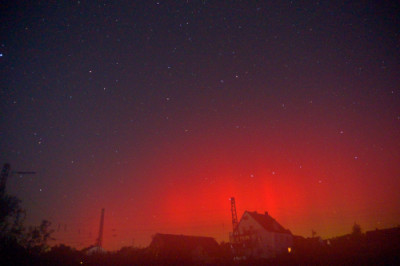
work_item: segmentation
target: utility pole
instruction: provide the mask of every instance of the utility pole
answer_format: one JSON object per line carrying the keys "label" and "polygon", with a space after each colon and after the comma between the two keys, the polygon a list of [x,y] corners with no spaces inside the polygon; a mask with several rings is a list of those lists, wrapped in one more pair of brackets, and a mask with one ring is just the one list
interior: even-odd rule
{"label": "utility pole", "polygon": [[[0,195],[4,195],[4,194],[6,190],[6,185],[8,177],[10,173],[11,168],[9,163],[5,163],[3,166],[2,173],[1,171],[0,189]],[[28,171],[11,171],[11,176],[14,174],[20,175],[35,174],[36,174],[36,172]]]}
{"label": "utility pole", "polygon": [[5,192],[6,184],[7,180],[10,170],[10,164],[6,163],[7,164],[4,164],[1,174],[0,189],[0,193],[2,196]]}
{"label": "utility pole", "polygon": [[100,226],[99,231],[98,238],[96,242],[96,246],[100,248],[102,247],[103,238],[103,234],[104,218],[104,214],[105,210],[106,209],[102,208],[100,222]]}

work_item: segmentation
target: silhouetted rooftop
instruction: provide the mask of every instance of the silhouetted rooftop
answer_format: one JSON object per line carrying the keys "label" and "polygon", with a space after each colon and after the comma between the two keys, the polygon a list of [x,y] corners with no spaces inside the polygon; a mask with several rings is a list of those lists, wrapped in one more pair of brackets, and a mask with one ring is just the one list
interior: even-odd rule
{"label": "silhouetted rooftop", "polygon": [[273,218],[266,212],[265,214],[260,214],[255,211],[254,212],[246,211],[254,220],[262,226],[265,230],[274,232],[281,233],[291,234],[290,230],[286,229],[281,225]]}

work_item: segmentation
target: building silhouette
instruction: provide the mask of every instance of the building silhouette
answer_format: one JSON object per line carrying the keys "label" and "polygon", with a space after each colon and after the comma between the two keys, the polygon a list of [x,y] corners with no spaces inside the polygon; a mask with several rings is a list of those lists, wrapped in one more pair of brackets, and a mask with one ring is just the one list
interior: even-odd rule
{"label": "building silhouette", "polygon": [[266,212],[263,215],[256,212],[245,211],[238,224],[239,236],[241,244],[241,250],[238,255],[248,258],[272,258],[285,253],[291,252],[293,245],[293,236],[290,230],[286,229]]}

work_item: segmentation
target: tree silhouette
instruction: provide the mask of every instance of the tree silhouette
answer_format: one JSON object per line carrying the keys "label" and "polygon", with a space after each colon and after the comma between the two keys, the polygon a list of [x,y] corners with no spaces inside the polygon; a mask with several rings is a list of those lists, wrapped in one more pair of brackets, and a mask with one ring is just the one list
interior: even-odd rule
{"label": "tree silhouette", "polygon": [[32,226],[26,229],[23,224],[26,212],[21,206],[21,200],[14,196],[9,195],[1,191],[0,196],[0,253],[9,253],[10,249],[19,250],[24,250],[30,253],[40,253],[48,249],[47,241],[51,239],[51,235],[54,231],[49,229],[51,224],[49,221],[45,220],[38,226]]}
{"label": "tree silhouette", "polygon": [[355,222],[352,228],[352,236],[356,237],[360,237],[362,234],[362,230],[360,225],[356,223]]}
{"label": "tree silhouette", "polygon": [[43,220],[41,224],[39,226],[33,227],[29,227],[28,231],[25,236],[23,240],[24,244],[24,246],[28,251],[36,253],[40,253],[49,250],[49,246],[47,245],[47,241],[49,240],[53,240],[55,239],[51,237],[51,234],[55,231],[50,229],[51,224],[48,220]]}
{"label": "tree silhouette", "polygon": [[25,217],[25,212],[20,205],[21,201],[17,197],[8,195],[4,193],[0,193],[0,238],[4,238],[4,237],[16,239],[21,235],[24,229],[23,226],[23,221]]}

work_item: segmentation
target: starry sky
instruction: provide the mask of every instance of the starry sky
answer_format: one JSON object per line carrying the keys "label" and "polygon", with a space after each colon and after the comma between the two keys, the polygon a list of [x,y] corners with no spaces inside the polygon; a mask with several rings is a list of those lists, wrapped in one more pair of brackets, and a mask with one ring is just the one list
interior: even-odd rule
{"label": "starry sky", "polygon": [[311,229],[324,238],[349,233],[355,221],[365,230],[397,226],[400,222],[400,10],[398,1],[82,1],[2,1],[1,14],[0,163],[10,163],[13,171],[37,171],[33,176],[11,176],[6,191],[21,198],[27,213],[26,224],[37,224],[43,219],[51,220],[56,242],[80,248],[93,244],[97,238],[101,208],[105,207],[104,247],[111,250],[129,245],[146,246],[155,232],[211,236],[226,241],[232,229],[229,197],[235,196],[239,218],[245,210],[267,212],[296,235],[311,236]]}

